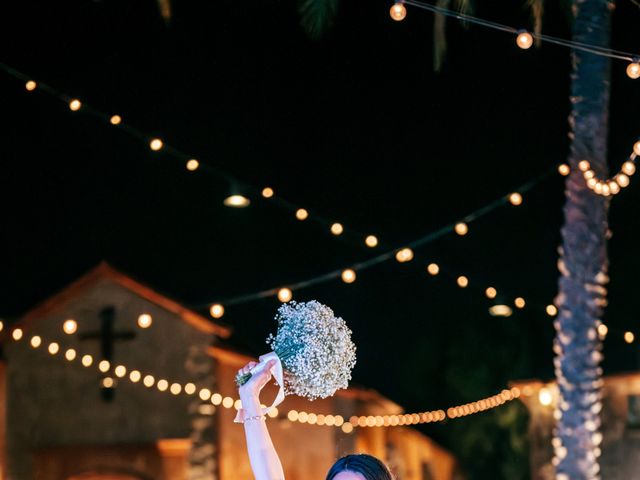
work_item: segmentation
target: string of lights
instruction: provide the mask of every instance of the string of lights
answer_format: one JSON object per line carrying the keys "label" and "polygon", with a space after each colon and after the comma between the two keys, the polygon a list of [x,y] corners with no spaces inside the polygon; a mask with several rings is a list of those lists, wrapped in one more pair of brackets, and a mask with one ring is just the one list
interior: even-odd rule
{"label": "string of lights", "polygon": [[71,112],[79,112],[87,114],[99,120],[103,124],[119,130],[148,145],[149,149],[154,152],[161,152],[169,157],[182,163],[189,172],[202,172],[213,175],[229,183],[230,195],[224,199],[223,204],[228,207],[235,208],[241,208],[248,207],[251,203],[251,199],[260,198],[294,216],[300,222],[314,222],[320,225],[322,229],[343,241],[372,248],[378,246],[378,237],[371,234],[361,235],[355,240],[356,232],[348,236],[349,231],[342,223],[328,220],[318,213],[276,194],[275,189],[269,186],[260,187],[239,178],[235,175],[219,167],[214,166],[212,162],[204,162],[176,147],[167,143],[164,139],[146,133],[125,122],[124,118],[118,114],[108,114],[43,82],[35,80],[28,75],[8,65],[0,63],[0,70],[24,83],[24,88],[29,92],[43,92],[66,104]]}
{"label": "string of lights", "polygon": [[[95,368],[102,376],[100,386],[107,389],[116,388],[119,381],[127,381],[135,385],[141,385],[148,389],[175,396],[183,395],[190,396],[198,396],[202,402],[210,402],[213,406],[237,410],[243,407],[241,401],[203,387],[199,387],[193,382],[182,383],[171,380],[163,376],[142,371],[121,363],[113,364],[106,359],[99,360],[88,354],[82,354],[73,348],[64,346],[58,341],[48,341],[39,335],[32,335],[27,343],[34,350],[44,349],[49,354],[49,358],[62,357],[70,364],[79,364],[86,369]],[[376,427],[390,427],[434,423],[459,418],[493,409],[519,398],[520,392],[519,388],[504,389],[498,394],[472,402],[450,408],[414,413],[381,415],[351,416],[347,422],[342,415],[289,410],[286,414],[273,407],[268,413],[269,418],[277,418],[294,423],[340,428],[343,433],[351,433],[355,428]],[[76,320],[68,319],[63,322],[62,329],[66,335],[76,334],[78,326]],[[11,330],[10,339],[16,343],[26,340],[25,331],[19,327],[15,327]],[[139,328],[151,328],[152,320],[148,314],[142,314],[138,319]],[[0,321],[0,332],[4,328]]]}
{"label": "string of lights", "polygon": [[[464,236],[469,233],[471,223],[487,215],[500,207],[508,205],[517,207],[523,204],[523,195],[539,184],[555,171],[555,167],[550,170],[522,185],[514,191],[499,198],[465,216],[459,220],[448,224],[399,248],[394,248],[362,262],[356,263],[343,268],[334,270],[308,279],[258,291],[200,304],[195,308],[203,308],[208,307],[212,317],[217,319],[224,316],[226,307],[245,303],[275,296],[283,303],[292,300],[294,291],[298,291],[313,286],[338,279],[348,284],[355,283],[358,273],[393,259],[400,263],[410,262],[415,258],[414,250],[431,243],[451,233]],[[442,270],[438,263],[432,262],[425,267],[431,276],[438,276]],[[465,276],[456,276],[456,282],[460,288],[466,288],[470,280]],[[557,167],[562,175],[568,175],[569,171],[567,166],[563,164]],[[497,294],[488,297],[492,300]],[[488,291],[496,290],[491,287]]]}
{"label": "string of lights", "polygon": [[522,49],[529,49],[533,44],[534,39],[553,44],[598,55],[629,62],[626,72],[629,77],[633,79],[640,78],[640,55],[561,38],[544,34],[535,33],[479,18],[474,16],[455,11],[416,0],[399,0],[394,3],[390,10],[390,15],[393,20],[403,21],[407,14],[405,4],[434,13],[484,27],[516,35],[516,45]]}
{"label": "string of lights", "polygon": [[589,160],[582,160],[579,164],[579,169],[583,172],[583,176],[587,185],[590,190],[599,195],[607,197],[620,193],[623,188],[629,186],[631,177],[635,174],[637,169],[636,162],[637,158],[640,154],[640,140],[633,145],[633,150],[628,160],[624,162],[619,172],[613,176],[605,180],[598,178],[596,173],[591,167]]}

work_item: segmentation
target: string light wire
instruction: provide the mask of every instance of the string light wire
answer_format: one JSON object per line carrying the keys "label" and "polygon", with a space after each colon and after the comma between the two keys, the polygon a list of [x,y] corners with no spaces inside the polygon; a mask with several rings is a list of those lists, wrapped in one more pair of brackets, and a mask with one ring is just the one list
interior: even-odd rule
{"label": "string light wire", "polygon": [[[538,34],[534,32],[528,32],[532,37],[542,41],[614,59],[622,60],[635,63],[640,57],[640,55],[570,40],[544,34]],[[477,17],[430,4],[416,0],[402,0],[402,3],[418,8],[473,24],[512,34],[517,34],[522,31],[513,27],[482,19]]]}

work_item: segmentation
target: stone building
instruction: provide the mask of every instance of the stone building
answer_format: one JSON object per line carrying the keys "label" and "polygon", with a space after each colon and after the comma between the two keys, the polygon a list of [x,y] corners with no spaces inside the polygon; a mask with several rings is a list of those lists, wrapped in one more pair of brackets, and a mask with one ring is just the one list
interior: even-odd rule
{"label": "stone building", "polygon": [[[0,364],[0,480],[235,480],[252,478],[246,453],[242,426],[233,423],[236,395],[233,378],[238,368],[251,359],[229,347],[230,327],[216,323],[104,264],[101,265],[30,311],[2,333],[3,360]],[[342,416],[402,413],[402,408],[371,390],[351,388],[328,399],[312,402],[289,396],[280,407],[277,416],[269,419],[271,434],[281,456],[287,480],[319,479],[337,457],[350,452],[368,452],[388,460],[403,480],[449,480],[456,474],[455,458],[425,436],[407,427],[356,429],[351,433],[335,426],[302,424],[288,419],[292,410]]]}
{"label": "stone building", "polygon": [[[601,415],[602,427],[601,455],[600,459],[601,477],[608,480],[626,480],[640,478],[640,372],[604,377]],[[555,383],[546,383],[539,381],[528,381],[515,384],[522,392],[520,398],[527,407],[530,414],[529,432],[531,475],[531,480],[552,480],[556,477],[553,464],[554,452],[553,442],[554,413],[558,406],[558,392]]]}

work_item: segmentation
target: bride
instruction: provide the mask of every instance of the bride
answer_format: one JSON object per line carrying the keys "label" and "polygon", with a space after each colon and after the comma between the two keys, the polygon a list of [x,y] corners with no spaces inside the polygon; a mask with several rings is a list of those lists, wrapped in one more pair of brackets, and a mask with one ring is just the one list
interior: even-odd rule
{"label": "bride", "polygon": [[[248,382],[239,388],[239,393],[243,408],[242,415],[251,467],[256,480],[285,480],[282,465],[271,440],[262,411],[259,395],[263,387],[267,384],[271,377],[270,369],[275,365],[275,361],[271,361],[260,373],[255,373]],[[346,455],[338,461],[330,468],[325,480],[394,480],[393,476],[383,462],[372,456],[365,454]],[[243,375],[249,372],[258,363],[250,362],[238,372]]]}

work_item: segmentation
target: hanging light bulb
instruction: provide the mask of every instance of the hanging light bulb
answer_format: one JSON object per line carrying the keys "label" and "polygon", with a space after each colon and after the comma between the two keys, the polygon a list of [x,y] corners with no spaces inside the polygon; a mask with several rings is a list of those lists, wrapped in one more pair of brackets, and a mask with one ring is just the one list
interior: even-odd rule
{"label": "hanging light bulb", "polygon": [[186,164],[186,168],[190,171],[194,171],[199,168],[199,161],[196,159],[189,159]]}
{"label": "hanging light bulb", "polygon": [[378,245],[378,241],[377,237],[373,235],[366,236],[365,243],[368,247],[373,248],[377,246]]}
{"label": "hanging light bulb", "polygon": [[139,316],[137,322],[139,327],[144,329],[149,328],[152,324],[153,320],[150,314],[145,313],[140,315]]}
{"label": "hanging light bulb", "polygon": [[562,164],[558,166],[558,172],[563,176],[568,176],[570,173],[570,169],[569,165],[565,164]]}
{"label": "hanging light bulb", "polygon": [[548,406],[552,404],[553,400],[553,394],[548,388],[544,387],[542,388],[541,388],[539,392],[538,397],[540,404],[544,406]]}
{"label": "hanging light bulb", "polygon": [[614,181],[609,181],[608,184],[611,194],[615,195],[619,193],[620,191],[620,185]]}
{"label": "hanging light bulb", "polygon": [[521,30],[518,34],[516,41],[519,48],[524,49],[529,49],[533,44],[533,39],[532,35],[528,32],[523,30]]}
{"label": "hanging light bulb", "polygon": [[493,287],[488,287],[485,291],[487,298],[492,299],[496,298],[497,294],[497,290]]}
{"label": "hanging light bulb", "polygon": [[427,270],[430,275],[434,276],[438,275],[440,271],[440,267],[436,263],[432,263],[428,265]]}
{"label": "hanging light bulb", "polygon": [[225,311],[223,305],[219,304],[215,304],[210,307],[210,313],[212,317],[218,319],[222,317],[224,315]]}
{"label": "hanging light bulb", "polygon": [[518,206],[522,204],[523,200],[522,196],[519,192],[515,192],[509,195],[509,202],[514,206]]}
{"label": "hanging light bulb", "polygon": [[76,332],[78,327],[76,321],[72,319],[67,319],[63,324],[63,330],[66,334],[70,335]]}
{"label": "hanging light bulb", "polygon": [[82,104],[81,103],[78,99],[72,99],[69,104],[69,106],[70,110],[74,111],[78,111],[81,107]]}
{"label": "hanging light bulb", "polygon": [[262,196],[265,198],[270,198],[274,196],[274,191],[273,189],[269,187],[265,187],[262,191]]}
{"label": "hanging light bulb", "polygon": [[307,210],[303,208],[301,208],[296,211],[296,218],[301,221],[303,221],[307,219],[309,215]]}
{"label": "hanging light bulb", "polygon": [[606,336],[608,332],[608,327],[604,324],[600,324],[597,328],[598,333],[601,338],[607,337]]}
{"label": "hanging light bulb", "polygon": [[356,279],[356,272],[352,269],[347,269],[342,272],[341,277],[343,281],[344,282],[349,284],[354,282]]}
{"label": "hanging light bulb", "polygon": [[458,235],[463,236],[467,234],[468,232],[468,226],[465,222],[460,222],[455,225],[455,231]]}
{"label": "hanging light bulb", "polygon": [[331,227],[331,232],[332,234],[337,236],[342,234],[344,230],[343,226],[339,223],[333,223]]}
{"label": "hanging light bulb", "polygon": [[515,299],[514,303],[517,308],[522,309],[526,306],[526,303],[524,299],[525,298],[519,297]]}
{"label": "hanging light bulb", "polygon": [[34,91],[37,86],[36,82],[32,80],[30,80],[26,82],[25,87],[27,91]]}
{"label": "hanging light bulb", "polygon": [[163,145],[163,141],[159,138],[155,138],[150,141],[149,145],[152,151],[158,151],[162,149]]}
{"label": "hanging light bulb", "polygon": [[620,174],[616,175],[615,180],[620,186],[620,187],[624,188],[628,186],[630,182],[630,180],[628,176],[624,174]]}
{"label": "hanging light bulb", "polygon": [[457,279],[457,283],[460,288],[465,288],[468,286],[469,282],[468,278],[465,276],[459,276]]}
{"label": "hanging light bulb", "polygon": [[637,60],[633,60],[635,61],[631,63],[627,66],[626,72],[629,78],[633,79],[637,79],[640,78],[640,64]]}
{"label": "hanging light bulb", "polygon": [[238,194],[234,194],[227,197],[223,202],[225,206],[236,208],[244,208],[250,206],[250,200],[246,197],[242,195]]}
{"label": "hanging light bulb", "polygon": [[409,248],[403,248],[396,253],[396,260],[401,263],[407,262],[412,260],[414,256],[414,255],[413,251]]}
{"label": "hanging light bulb", "polygon": [[279,300],[284,303],[289,302],[292,298],[292,291],[288,288],[284,287],[279,290],[277,295]]}
{"label": "hanging light bulb", "polygon": [[549,316],[555,316],[558,312],[557,307],[554,305],[550,305],[552,304],[548,305],[547,304],[546,311]]}
{"label": "hanging light bulb", "polygon": [[513,311],[508,305],[504,305],[500,304],[499,305],[495,305],[489,308],[489,312],[491,316],[498,317],[509,317],[512,315]]}
{"label": "hanging light bulb", "polygon": [[631,161],[628,161],[623,164],[622,169],[622,170],[626,175],[631,176],[636,172],[636,168],[635,164]]}
{"label": "hanging light bulb", "polygon": [[626,343],[631,344],[635,340],[635,336],[632,332],[628,331],[624,333],[624,339]]}
{"label": "hanging light bulb", "polygon": [[120,116],[118,115],[112,115],[110,119],[110,123],[113,125],[118,125],[120,124],[122,120]]}
{"label": "hanging light bulb", "polygon": [[396,2],[390,9],[390,15],[393,20],[398,21],[403,21],[406,16],[406,9],[403,3],[404,2]]}
{"label": "hanging light bulb", "polygon": [[581,160],[578,165],[579,169],[583,172],[590,170],[591,166],[590,167],[590,162],[586,160]]}

